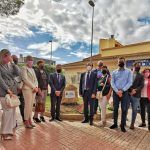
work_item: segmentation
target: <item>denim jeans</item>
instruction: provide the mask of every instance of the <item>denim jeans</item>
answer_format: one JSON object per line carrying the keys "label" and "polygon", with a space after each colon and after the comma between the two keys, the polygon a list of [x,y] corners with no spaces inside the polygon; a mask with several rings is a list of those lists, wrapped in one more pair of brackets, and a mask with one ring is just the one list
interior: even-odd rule
{"label": "denim jeans", "polygon": [[130,100],[132,109],[132,113],[131,124],[134,124],[136,119],[137,113],[139,111],[140,105],[140,98],[134,97],[135,96],[130,96]]}
{"label": "denim jeans", "polygon": [[117,125],[118,123],[118,114],[119,104],[121,101],[121,112],[122,110],[121,119],[121,126],[125,126],[126,124],[126,122],[127,112],[130,100],[128,91],[124,92],[122,97],[120,98],[114,91],[113,94],[113,99],[114,111],[113,116],[114,114],[114,124]]}

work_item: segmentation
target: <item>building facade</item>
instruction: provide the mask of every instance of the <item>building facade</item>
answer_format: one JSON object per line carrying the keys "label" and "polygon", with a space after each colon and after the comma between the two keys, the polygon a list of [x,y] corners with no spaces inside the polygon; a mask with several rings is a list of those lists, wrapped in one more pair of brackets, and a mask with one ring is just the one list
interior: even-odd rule
{"label": "building facade", "polygon": [[[119,57],[125,57],[126,59],[126,66],[129,68],[131,68],[133,63],[136,61],[140,62],[142,67],[142,69],[146,67],[150,67],[150,41],[146,42],[138,43],[127,45],[123,45],[117,41],[112,37],[109,39],[100,39],[99,43],[100,47],[99,50],[99,54],[96,55],[92,57],[92,61],[94,65],[95,69],[97,66],[97,62],[100,60],[102,60],[105,66],[106,65],[107,65],[110,71],[110,72],[117,68],[117,61]],[[64,70],[65,68],[65,72],[67,79],[68,83],[79,84],[80,74],[85,71],[86,67],[85,66],[90,60],[90,58],[86,58],[81,61],[73,63],[71,63],[63,65]]]}

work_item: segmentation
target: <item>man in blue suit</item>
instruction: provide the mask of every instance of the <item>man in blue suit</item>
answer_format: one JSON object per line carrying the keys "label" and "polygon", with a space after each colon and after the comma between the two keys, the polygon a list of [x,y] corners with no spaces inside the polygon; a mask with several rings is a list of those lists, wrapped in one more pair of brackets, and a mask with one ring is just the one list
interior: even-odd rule
{"label": "man in blue suit", "polygon": [[[97,88],[97,74],[92,70],[93,68],[93,64],[91,63],[87,63],[87,71],[81,74],[80,82],[79,91],[80,96],[83,97],[84,107],[84,121],[83,119],[82,123],[88,123],[90,120],[90,125],[93,125],[94,108],[94,104],[96,96]],[[89,114],[88,109],[88,105],[90,105],[90,117]]]}
{"label": "man in blue suit", "polygon": [[51,95],[50,93],[51,99],[51,115],[52,119],[51,117],[50,121],[54,121],[55,119],[59,121],[62,121],[60,117],[60,106],[62,98],[62,96],[64,89],[66,85],[66,80],[64,75],[62,73],[61,75],[62,69],[61,63],[60,65],[59,63],[56,67],[56,72],[50,75],[50,79]]}

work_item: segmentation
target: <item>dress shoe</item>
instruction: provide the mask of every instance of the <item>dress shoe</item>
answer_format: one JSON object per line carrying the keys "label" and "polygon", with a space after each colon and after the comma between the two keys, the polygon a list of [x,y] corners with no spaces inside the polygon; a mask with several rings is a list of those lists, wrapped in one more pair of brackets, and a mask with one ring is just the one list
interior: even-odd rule
{"label": "dress shoe", "polygon": [[12,140],[12,136],[8,135],[1,135],[1,141],[4,140]]}
{"label": "dress shoe", "polygon": [[56,116],[56,120],[61,122],[63,120],[61,119],[57,117]]}
{"label": "dress shoe", "polygon": [[33,117],[33,121],[36,123],[41,123],[41,121],[37,118]]}
{"label": "dress shoe", "polygon": [[34,128],[35,127],[37,127],[35,125],[31,123],[30,125]]}
{"label": "dress shoe", "polygon": [[106,121],[102,121],[102,124],[101,122],[100,127],[105,127],[106,125]]}
{"label": "dress shoe", "polygon": [[118,128],[118,125],[114,124],[111,126],[110,125],[110,129],[113,129]]}
{"label": "dress shoe", "polygon": [[25,125],[25,128],[29,129],[33,129],[34,128],[30,125]]}
{"label": "dress shoe", "polygon": [[41,115],[40,119],[42,122],[46,122],[44,117],[42,116]]}
{"label": "dress shoe", "polygon": [[130,127],[131,130],[134,130],[135,129],[134,124],[131,124]]}
{"label": "dress shoe", "polygon": [[90,121],[90,125],[92,126],[93,125],[93,121]]}
{"label": "dress shoe", "polygon": [[122,132],[126,132],[126,130],[124,126],[120,126]]}
{"label": "dress shoe", "polygon": [[80,123],[88,123],[90,121],[88,120],[84,120]]}
{"label": "dress shoe", "polygon": [[52,118],[48,121],[51,122],[55,120],[55,118]]}
{"label": "dress shoe", "polygon": [[148,129],[150,132],[150,126],[149,124]]}
{"label": "dress shoe", "polygon": [[138,126],[140,127],[146,127],[146,125],[147,124],[143,123]]}

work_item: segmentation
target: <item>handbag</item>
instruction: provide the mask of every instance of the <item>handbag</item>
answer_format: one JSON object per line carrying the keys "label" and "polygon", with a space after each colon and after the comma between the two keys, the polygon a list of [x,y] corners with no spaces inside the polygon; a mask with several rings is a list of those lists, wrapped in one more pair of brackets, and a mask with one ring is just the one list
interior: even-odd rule
{"label": "handbag", "polygon": [[9,94],[6,94],[5,98],[7,106],[10,108],[18,107],[20,105],[20,101],[18,97],[19,96],[13,95],[11,98]]}
{"label": "handbag", "polygon": [[45,112],[45,108],[42,98],[42,96],[38,95],[36,98],[35,112]]}
{"label": "handbag", "polygon": [[108,79],[108,75],[107,75],[104,85],[102,89],[102,91],[97,91],[97,93],[96,97],[99,101],[102,100],[102,93],[106,85]]}

